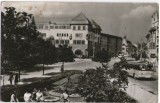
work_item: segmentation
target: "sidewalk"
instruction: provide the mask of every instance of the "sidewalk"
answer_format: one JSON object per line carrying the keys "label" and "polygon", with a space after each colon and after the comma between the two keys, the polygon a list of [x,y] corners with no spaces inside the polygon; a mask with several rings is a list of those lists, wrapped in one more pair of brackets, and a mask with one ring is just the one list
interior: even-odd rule
{"label": "sidewalk", "polygon": [[[29,72],[21,72],[21,80],[24,79],[28,78],[41,77],[52,77],[47,75],[42,75],[42,71],[44,70],[40,70],[41,71]],[[60,72],[60,67],[62,64],[62,62],[58,62],[60,63],[56,63],[51,65],[45,65],[45,68],[46,66],[49,67],[53,67],[53,69],[48,69],[47,71],[47,69],[43,72],[45,72],[45,74],[53,72]],[[66,62],[65,65],[75,64],[80,62],[87,61],[92,61],[89,59],[80,59],[76,58],[75,61],[76,62]],[[11,83],[7,80],[9,79],[9,75],[4,75],[4,85],[8,85]],[[3,80],[1,80],[0,84],[2,87],[3,83]],[[23,82],[19,82],[18,84],[25,84]],[[38,65],[36,66],[43,66],[40,64]],[[68,70],[67,67],[66,70]]]}
{"label": "sidewalk", "polygon": [[146,91],[135,84],[134,84],[130,82],[127,89],[126,88],[126,93],[130,96],[137,100],[139,103],[158,103],[158,95],[156,95],[147,91]]}

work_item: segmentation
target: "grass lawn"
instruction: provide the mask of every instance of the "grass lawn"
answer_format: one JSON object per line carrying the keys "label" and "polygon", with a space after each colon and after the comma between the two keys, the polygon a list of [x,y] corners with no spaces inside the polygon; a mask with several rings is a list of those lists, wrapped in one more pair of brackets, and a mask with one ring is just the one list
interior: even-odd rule
{"label": "grass lawn", "polygon": [[[60,93],[61,93],[62,88],[65,89],[65,88],[68,89],[70,94],[75,93],[75,88],[76,84],[75,80],[78,80],[74,78],[76,78],[83,73],[80,71],[75,70],[71,71],[73,70],[67,70],[69,71],[65,71],[63,75],[60,73],[50,73],[45,75],[50,75],[53,77],[46,77],[32,78],[22,79],[23,82],[33,82],[29,84],[25,84],[14,86],[9,85],[3,86],[1,88],[1,92],[2,100],[5,101],[9,101],[10,96],[12,92],[16,90],[21,101],[22,99],[23,101],[23,96],[25,92],[25,91],[27,88],[31,90],[32,92],[33,88],[42,88],[43,91],[45,87],[46,89],[47,87],[48,91],[54,91]],[[77,99],[80,101],[84,99],[80,98],[72,98],[72,100],[76,100],[77,102]],[[68,76],[70,76],[70,82],[68,82]],[[68,85],[72,85],[73,86],[68,86]]]}

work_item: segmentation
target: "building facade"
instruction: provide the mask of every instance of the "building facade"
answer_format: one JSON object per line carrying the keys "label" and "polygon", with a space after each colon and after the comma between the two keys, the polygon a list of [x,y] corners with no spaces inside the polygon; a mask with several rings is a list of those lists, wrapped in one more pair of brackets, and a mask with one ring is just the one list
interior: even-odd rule
{"label": "building facade", "polygon": [[157,11],[153,13],[151,20],[151,29],[149,30],[149,34],[147,34],[146,39],[147,37],[147,42],[148,52],[148,56],[150,59],[151,55],[152,55],[158,56],[159,46],[159,15],[158,11]]}
{"label": "building facade", "polygon": [[55,42],[55,46],[57,47],[59,45],[66,45],[71,46],[74,53],[78,50],[80,50],[81,51],[83,55],[88,55],[88,50],[87,52],[88,44],[87,35],[88,35],[92,27],[88,18],[82,13],[80,13],[69,22],[67,23],[50,23],[52,22],[46,23],[37,23],[37,27],[38,31],[42,33],[46,38],[53,37]]}
{"label": "building facade", "polygon": [[71,46],[73,51],[75,54],[76,56],[76,51],[81,51],[83,56],[84,55],[91,57],[94,57],[94,53],[97,51],[102,49],[102,48],[106,49],[109,53],[113,52],[114,53],[121,52],[121,49],[122,41],[120,37],[113,36],[108,34],[101,33],[101,27],[93,20],[89,20],[83,13],[79,13],[78,15],[73,18],[68,22],[64,23],[57,23],[59,22],[53,23],[52,22],[42,23],[38,22],[36,23],[37,29],[42,34],[44,38],[48,38],[52,37],[54,39],[54,43],[56,47],[59,45],[66,45]]}
{"label": "building facade", "polygon": [[122,38],[117,36],[110,35],[108,34],[102,33],[100,34],[101,44],[101,51],[103,49],[107,51],[110,55],[113,55],[121,53],[122,49],[121,46],[122,48]]}

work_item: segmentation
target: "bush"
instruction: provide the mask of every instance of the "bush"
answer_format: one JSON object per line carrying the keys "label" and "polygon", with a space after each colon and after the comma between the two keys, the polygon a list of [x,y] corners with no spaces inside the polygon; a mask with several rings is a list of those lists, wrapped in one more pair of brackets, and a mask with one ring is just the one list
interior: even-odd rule
{"label": "bush", "polygon": [[[102,67],[98,67],[95,69],[87,69],[82,76],[79,77],[78,86],[77,92],[83,97],[84,97],[87,102],[132,102],[134,101],[135,103],[135,100],[129,97],[127,94],[120,90],[120,88],[124,88],[128,83],[127,72],[126,72],[121,69],[125,66],[126,62],[124,58],[121,58],[123,59],[119,62],[114,64],[114,67],[111,69],[107,67],[109,66],[103,65]],[[111,79],[115,79],[116,80],[112,82]]]}
{"label": "bush", "polygon": [[107,51],[103,49],[104,50],[102,50],[95,52],[94,57],[92,59],[93,61],[102,62],[106,62],[110,61],[111,57],[111,55],[109,55]]}

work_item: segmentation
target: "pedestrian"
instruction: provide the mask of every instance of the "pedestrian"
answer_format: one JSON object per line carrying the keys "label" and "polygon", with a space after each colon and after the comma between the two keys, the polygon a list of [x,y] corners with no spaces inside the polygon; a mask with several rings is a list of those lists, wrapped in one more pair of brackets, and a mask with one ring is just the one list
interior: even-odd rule
{"label": "pedestrian", "polygon": [[19,101],[17,97],[16,91],[14,91],[11,95],[10,102],[19,102]]}
{"label": "pedestrian", "polygon": [[36,97],[37,89],[35,87],[32,93],[32,101],[36,101]]}
{"label": "pedestrian", "polygon": [[63,98],[63,102],[69,102],[70,101],[69,98],[68,91],[66,90],[64,90],[62,95],[61,98],[62,100]]}
{"label": "pedestrian", "polygon": [[24,95],[24,102],[31,102],[32,100],[31,95],[32,94],[27,91],[29,90],[26,90],[26,93]]}
{"label": "pedestrian", "polygon": [[43,94],[40,89],[39,89],[37,93],[36,94],[36,101],[38,102],[42,102],[44,100],[43,95]]}
{"label": "pedestrian", "polygon": [[61,73],[65,72],[64,71],[64,64],[62,64],[61,69]]}
{"label": "pedestrian", "polygon": [[13,74],[11,74],[8,80],[9,80],[11,85],[12,85],[13,78],[14,80]]}
{"label": "pedestrian", "polygon": [[14,81],[15,83],[16,86],[18,82],[18,73],[16,73]]}

